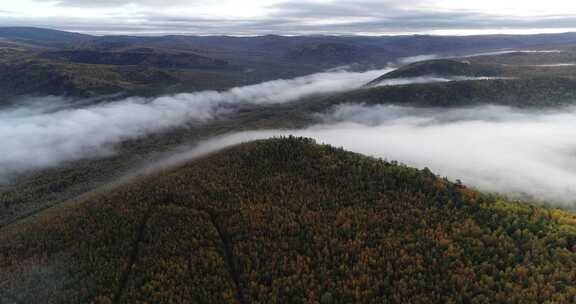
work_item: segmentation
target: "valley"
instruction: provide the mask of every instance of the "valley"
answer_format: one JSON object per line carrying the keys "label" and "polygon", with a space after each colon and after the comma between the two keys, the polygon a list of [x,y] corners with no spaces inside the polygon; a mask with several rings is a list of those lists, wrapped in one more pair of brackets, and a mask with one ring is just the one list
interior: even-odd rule
{"label": "valley", "polygon": [[32,303],[38,298],[50,303],[570,303],[575,297],[576,228],[574,203],[576,141],[572,140],[576,117],[576,35],[568,34],[520,36],[389,36],[377,37],[317,36],[166,36],[162,37],[96,36],[30,28],[0,28],[0,140],[3,144],[0,165],[0,303]]}

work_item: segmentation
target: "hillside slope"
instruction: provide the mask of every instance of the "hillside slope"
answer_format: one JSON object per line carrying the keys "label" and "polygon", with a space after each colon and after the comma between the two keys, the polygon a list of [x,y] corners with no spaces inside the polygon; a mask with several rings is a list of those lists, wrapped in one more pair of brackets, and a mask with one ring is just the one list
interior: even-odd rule
{"label": "hillside slope", "polygon": [[[287,79],[323,71],[327,69],[349,65],[356,69],[371,69],[384,67],[405,57],[433,54],[452,57],[507,48],[531,49],[554,48],[569,50],[576,41],[576,33],[517,36],[512,35],[492,36],[424,36],[420,35],[367,37],[361,36],[283,36],[271,35],[251,37],[213,36],[95,36],[31,27],[0,27],[0,102],[24,96],[62,95],[76,97],[92,97],[101,95],[116,94],[154,96],[201,90],[219,90],[276,79]],[[525,69],[536,69],[539,74],[550,75],[550,68],[523,67],[519,69],[506,68],[516,74],[523,74]],[[572,63],[574,56],[547,53],[557,59]],[[483,69],[457,76],[494,74]],[[485,60],[474,58],[475,65],[483,65]],[[456,71],[461,72],[463,67],[457,67]],[[566,70],[564,74],[575,74]]]}
{"label": "hillside slope", "polygon": [[89,50],[55,51],[45,52],[40,54],[40,58],[56,60],[75,63],[111,65],[123,66],[124,65],[142,65],[163,68],[191,68],[214,69],[230,69],[235,67],[229,66],[228,62],[207,57],[191,53],[182,53],[172,54],[157,52],[154,50],[143,49],[145,50],[128,51],[124,52],[100,52]]}
{"label": "hillside slope", "polygon": [[[255,83],[262,80],[263,75],[252,75],[246,76],[244,72],[223,62],[193,55],[157,55],[130,53],[109,54],[110,56],[99,54],[90,59],[90,52],[71,52],[80,55],[72,60],[59,59],[58,56],[68,52],[57,52],[43,53],[43,56],[55,56],[49,59],[15,51],[11,53],[0,51],[0,105],[10,99],[17,100],[23,96],[49,96],[94,97],[111,94],[154,96],[164,94],[202,90],[221,90],[248,83]],[[119,64],[113,60],[131,57],[136,63]]]}
{"label": "hillside slope", "polygon": [[0,27],[0,43],[6,40],[11,44],[33,49],[37,48],[56,47],[64,47],[75,43],[79,43],[93,38],[93,36],[78,33],[33,27]]}
{"label": "hillside slope", "polygon": [[576,79],[560,77],[539,77],[535,78],[503,79],[468,80],[383,86],[367,87],[344,93],[326,96],[312,100],[306,100],[298,105],[302,111],[312,111],[321,112],[336,105],[342,104],[359,103],[371,105],[378,104],[390,104],[406,106],[429,107],[461,107],[493,104],[521,108],[529,108],[540,109],[574,105],[576,101]]}
{"label": "hillside slope", "polygon": [[445,303],[545,303],[570,303],[576,295],[572,282],[576,277],[576,254],[572,251],[576,242],[575,215],[497,200],[437,177],[427,170],[419,170],[362,156],[327,146],[317,145],[306,139],[287,138],[247,143],[154,175],[138,179],[107,191],[92,193],[0,230],[0,303],[30,303],[41,297],[44,303]]}
{"label": "hillside slope", "polygon": [[486,64],[473,64],[463,61],[444,59],[439,60],[432,60],[414,63],[402,67],[384,75],[370,82],[369,85],[376,85],[383,81],[388,79],[403,78],[427,76],[441,76],[445,77],[456,76],[479,77],[495,77],[502,76],[502,71],[497,66]]}

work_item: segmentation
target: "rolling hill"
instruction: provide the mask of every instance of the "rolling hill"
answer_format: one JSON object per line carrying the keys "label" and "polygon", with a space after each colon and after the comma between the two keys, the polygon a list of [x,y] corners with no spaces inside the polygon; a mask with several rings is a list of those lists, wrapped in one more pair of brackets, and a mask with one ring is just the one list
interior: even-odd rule
{"label": "rolling hill", "polygon": [[[428,54],[455,57],[473,53],[514,48],[547,49],[551,48],[570,49],[576,42],[574,33],[520,36],[508,35],[449,37],[413,35],[372,37],[352,36],[285,36],[271,35],[252,37],[208,36],[187,36],[177,35],[144,37],[132,36],[95,36],[48,29],[25,27],[0,27],[0,79],[16,79],[12,84],[3,84],[0,90],[1,103],[24,96],[62,95],[76,97],[91,97],[106,94],[118,94],[152,96],[202,90],[222,90],[237,86],[277,79],[297,77],[345,65],[350,65],[362,70],[385,67],[406,57]],[[492,70],[466,71],[470,74],[493,74]],[[474,64],[482,65],[481,59]],[[541,73],[548,75],[548,70]]]}
{"label": "rolling hill", "polygon": [[158,303],[446,303],[570,303],[576,295],[572,282],[576,276],[576,216],[570,213],[510,202],[482,194],[437,176],[426,169],[420,170],[355,154],[300,138],[282,138],[243,144],[152,175],[133,179],[109,188],[89,193],[0,230],[0,301],[10,303],[28,303],[40,298],[46,303],[130,303],[143,301]]}
{"label": "rolling hill", "polygon": [[13,45],[19,45],[23,47],[40,48],[64,47],[90,39],[90,38],[94,36],[77,33],[42,28],[30,27],[0,27],[0,39],[6,40]]}
{"label": "rolling hill", "polygon": [[376,79],[370,82],[368,85],[377,85],[381,83],[385,80],[401,78],[422,77],[426,76],[437,77],[498,77],[503,75],[502,69],[495,65],[481,64],[471,64],[471,62],[446,59],[439,60],[431,60],[413,63],[399,68]]}
{"label": "rolling hill", "polygon": [[56,60],[77,63],[101,65],[115,65],[119,66],[128,65],[142,65],[163,68],[188,68],[211,69],[232,69],[229,63],[223,60],[216,60],[211,58],[190,53],[180,53],[174,54],[157,52],[153,49],[139,49],[122,52],[102,52],[87,50],[59,51],[44,52],[40,54],[40,58]]}
{"label": "rolling hill", "polygon": [[541,78],[470,80],[454,81],[373,87],[369,87],[345,93],[322,98],[313,103],[303,106],[309,109],[320,111],[335,105],[347,103],[382,104],[389,104],[424,107],[450,107],[473,106],[490,104],[524,108],[551,108],[561,106],[574,105],[576,101],[576,80],[568,78],[557,78],[543,77]]}
{"label": "rolling hill", "polygon": [[[268,129],[299,129],[323,122],[319,118],[339,104],[391,104],[422,107],[462,107],[495,104],[534,109],[551,109],[555,107],[573,105],[576,99],[576,67],[547,67],[534,70],[516,66],[523,74],[510,74],[507,67],[502,69],[506,76],[523,76],[516,79],[475,80],[373,87],[367,87],[344,93],[313,96],[285,104],[267,105],[239,105],[228,115],[210,123],[188,125],[120,143],[114,147],[117,154],[101,158],[80,160],[65,164],[59,167],[26,174],[12,184],[0,188],[0,195],[12,203],[0,213],[0,226],[42,209],[103,185],[114,182],[118,177],[148,162],[156,161],[155,155],[176,149],[183,145],[193,145],[203,140],[237,131]],[[36,67],[38,75],[50,75],[50,77],[27,78],[23,75],[11,78],[0,69],[0,78],[7,80],[0,82],[0,88],[32,79],[34,85],[41,86],[52,77],[63,77],[83,68],[82,75],[93,75],[72,86],[92,85],[97,88],[103,81],[110,85],[125,72],[131,77],[147,75],[139,84],[139,89],[153,89],[157,87],[185,86],[174,78],[170,69],[128,66],[121,69],[105,65],[92,65],[99,67],[89,73],[85,66],[79,64],[71,69],[66,69],[67,65],[30,65],[21,68]],[[205,72],[201,76],[191,78],[192,83],[201,86],[223,87],[231,80],[218,73]],[[481,56],[473,59],[484,61],[480,65],[494,65],[494,60],[503,61],[499,55],[485,59]],[[558,53],[530,54],[537,57],[558,56]],[[418,66],[427,66],[427,61],[400,69]],[[103,90],[90,89],[96,92],[114,92]],[[77,75],[66,80],[74,79]],[[20,56],[18,52],[13,56]]]}
{"label": "rolling hill", "polygon": [[377,49],[363,48],[357,47],[353,44],[335,43],[320,43],[322,44],[307,45],[287,52],[285,58],[287,61],[298,63],[310,63],[331,66],[343,65],[366,62],[368,58],[377,53],[380,58],[394,58],[393,54],[390,54],[383,50],[379,52]]}
{"label": "rolling hill", "polygon": [[[203,140],[233,132],[266,129],[300,129],[320,123],[322,115],[330,112],[335,106],[345,104],[391,104],[422,107],[465,107],[492,104],[535,109],[551,109],[555,107],[573,105],[576,97],[575,67],[548,67],[540,69],[534,74],[522,67],[525,78],[458,81],[438,83],[369,87],[344,93],[315,96],[284,104],[268,105],[239,105],[228,115],[209,123],[188,125],[139,138],[127,140],[115,146],[116,154],[94,159],[90,158],[66,163],[59,167],[31,172],[19,178],[13,184],[0,187],[0,198],[10,201],[10,206],[0,209],[0,226],[60,202],[114,181],[125,174],[150,162],[158,161],[156,155],[177,149],[183,145],[194,145]],[[176,81],[166,69],[128,66],[127,71],[134,70],[134,75],[148,71],[139,88],[147,88],[146,82],[154,82],[158,87],[175,85]],[[94,65],[100,67],[92,72],[93,77],[75,85],[90,84],[95,86],[102,82],[116,79],[117,69],[106,65]],[[212,86],[225,86],[227,79],[218,74],[205,72],[204,77],[191,78],[197,85]],[[27,78],[23,76],[11,78],[2,75],[1,69],[0,74],[6,81],[0,82],[0,87],[33,79],[32,83],[41,86],[50,77]],[[39,69],[38,76],[44,73],[58,77],[60,72],[68,75],[83,66],[79,64],[75,69],[69,70],[60,65]],[[558,54],[542,54],[538,56],[557,56]],[[481,65],[492,65],[489,60]],[[490,60],[500,60],[497,55]],[[100,74],[101,69],[107,73]]]}
{"label": "rolling hill", "polygon": [[[391,72],[385,74],[367,83],[363,88],[342,94],[317,98],[313,102],[308,100],[303,106],[309,110],[322,111],[332,106],[345,103],[388,104],[424,107],[450,107],[473,106],[491,104],[523,108],[550,108],[574,105],[576,101],[576,65],[570,64],[575,52],[568,51],[537,53],[530,52],[467,57],[458,59],[427,60],[405,65]],[[394,84],[398,80],[402,80],[407,83]],[[526,65],[530,57],[533,65]],[[419,82],[418,79],[428,79],[432,80]]]}

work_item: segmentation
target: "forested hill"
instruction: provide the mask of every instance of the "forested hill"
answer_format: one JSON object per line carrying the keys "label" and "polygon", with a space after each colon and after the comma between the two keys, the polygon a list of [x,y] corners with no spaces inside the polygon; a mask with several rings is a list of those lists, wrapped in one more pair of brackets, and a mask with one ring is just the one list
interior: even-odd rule
{"label": "forested hill", "polygon": [[[204,90],[221,90],[278,79],[287,79],[325,71],[329,69],[345,66],[360,70],[383,68],[395,62],[409,62],[423,56],[451,57],[512,49],[524,50],[528,49],[539,50],[559,49],[567,52],[546,53],[547,60],[533,60],[536,53],[507,55],[503,60],[491,57],[471,59],[472,66],[439,61],[434,66],[420,65],[388,76],[407,77],[438,70],[458,76],[494,74],[494,61],[508,64],[510,60],[519,63],[549,62],[556,63],[559,58],[572,63],[576,33],[533,35],[441,36],[416,35],[400,36],[284,36],[272,35],[248,37],[216,36],[97,36],[31,27],[0,27],[0,103],[17,102],[24,97],[53,95],[81,98],[120,94],[127,96],[156,96]],[[515,74],[524,74],[525,66]]]}
{"label": "forested hill", "polygon": [[573,214],[494,199],[434,175],[428,170],[418,170],[317,144],[308,139],[286,138],[247,143],[154,175],[138,179],[111,190],[88,194],[0,230],[0,303],[32,303],[40,299],[45,303],[443,303],[572,303],[576,296],[573,283],[576,278],[576,218]]}
{"label": "forested hill", "polygon": [[502,76],[503,72],[501,68],[496,65],[471,63],[464,60],[458,61],[459,60],[441,59],[439,60],[429,60],[406,65],[384,75],[372,81],[369,85],[376,85],[388,79],[403,78],[429,76],[436,76],[445,77],[456,76],[479,77],[497,77]]}
{"label": "forested hill", "polygon": [[564,78],[543,78],[471,80],[388,86],[368,87],[340,94],[336,94],[315,100],[315,102],[303,106],[310,109],[321,111],[334,105],[347,103],[386,104],[427,107],[447,107],[470,106],[492,104],[523,108],[550,108],[573,105],[576,100],[576,79]]}

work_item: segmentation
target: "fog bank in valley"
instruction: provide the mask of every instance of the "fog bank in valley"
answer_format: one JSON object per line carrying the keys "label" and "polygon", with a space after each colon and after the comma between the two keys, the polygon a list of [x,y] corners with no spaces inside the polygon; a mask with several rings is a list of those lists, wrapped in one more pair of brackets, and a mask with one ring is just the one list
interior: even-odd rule
{"label": "fog bank in valley", "polygon": [[[271,130],[236,133],[204,142],[191,151],[180,153],[158,166],[170,165],[244,141],[283,135],[293,135],[316,138],[319,142],[343,147],[348,150],[400,162],[421,168],[427,167],[438,174],[487,191],[525,195],[569,205],[576,201],[576,137],[572,136],[576,128],[576,108],[534,112],[495,106],[487,106],[472,108],[419,108],[385,105],[369,106],[350,104],[336,107],[325,113],[318,113],[319,124],[303,130]],[[60,164],[66,161],[114,153],[114,145],[124,140],[184,125],[190,122],[202,123],[233,112],[236,104],[275,104],[293,101],[310,95],[345,91],[358,88],[390,70],[352,72],[339,70],[287,80],[271,81],[255,85],[235,88],[222,92],[207,91],[148,99],[130,98],[114,102],[70,106],[68,100],[52,97],[32,99],[17,107],[0,109],[0,182],[8,182],[13,175]],[[458,81],[462,78],[433,79],[429,77],[390,80],[386,85],[436,81]]]}
{"label": "fog bank in valley", "polygon": [[358,88],[391,69],[362,72],[336,71],[316,74],[287,80],[276,80],[248,86],[234,88],[223,92],[207,91],[148,99],[140,98],[129,98],[114,102],[76,107],[71,107],[66,99],[55,97],[35,98],[20,102],[18,106],[0,110],[0,141],[2,145],[0,156],[0,182],[11,175],[59,164],[65,161],[113,153],[113,145],[123,140],[137,137],[169,128],[181,126],[189,122],[206,122],[232,111],[235,104],[275,104],[293,101],[309,95],[344,91]]}
{"label": "fog bank in valley", "polygon": [[381,80],[376,84],[370,85],[374,87],[385,86],[405,85],[412,84],[421,84],[441,82],[463,81],[478,80],[483,80],[506,79],[512,79],[514,78],[502,77],[479,77],[457,76],[420,76],[416,77],[394,78]]}
{"label": "fog bank in valley", "polygon": [[222,147],[250,140],[289,135],[311,137],[322,143],[326,143],[360,153],[397,161],[420,168],[428,167],[434,172],[453,180],[460,179],[466,184],[483,190],[530,197],[570,206],[576,202],[576,139],[573,135],[576,125],[576,107],[562,111],[530,112],[495,106],[460,109],[423,109],[406,107],[346,105],[337,108],[323,116],[325,123],[304,130],[243,132],[215,139],[200,146],[205,151],[213,151]]}

